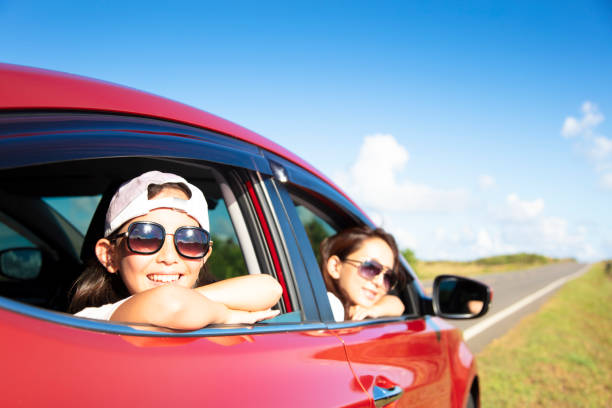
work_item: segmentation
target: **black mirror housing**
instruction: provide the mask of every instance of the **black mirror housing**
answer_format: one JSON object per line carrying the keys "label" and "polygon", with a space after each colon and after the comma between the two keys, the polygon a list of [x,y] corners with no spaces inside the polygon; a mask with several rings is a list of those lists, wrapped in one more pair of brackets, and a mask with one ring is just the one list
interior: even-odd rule
{"label": "black mirror housing", "polygon": [[487,311],[492,298],[492,291],[489,286],[475,280],[463,277],[451,275],[440,275],[435,278],[433,285],[432,301],[434,314],[441,317],[449,319],[470,319],[483,316]]}

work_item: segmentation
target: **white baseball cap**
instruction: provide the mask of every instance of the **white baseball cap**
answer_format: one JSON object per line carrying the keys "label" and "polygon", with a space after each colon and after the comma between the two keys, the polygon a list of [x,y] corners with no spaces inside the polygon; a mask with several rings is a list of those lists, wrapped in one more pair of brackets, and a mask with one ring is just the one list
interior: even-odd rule
{"label": "white baseball cap", "polygon": [[[175,174],[156,171],[149,171],[121,185],[112,198],[106,215],[104,236],[107,237],[129,220],[146,214],[155,209],[162,208],[169,208],[184,212],[195,219],[203,229],[210,232],[209,226],[208,207],[204,195],[200,189],[189,183],[183,178]],[[174,197],[168,197],[148,200],[148,186],[153,185],[161,185],[167,183],[181,183],[190,191],[190,198],[186,200]]]}

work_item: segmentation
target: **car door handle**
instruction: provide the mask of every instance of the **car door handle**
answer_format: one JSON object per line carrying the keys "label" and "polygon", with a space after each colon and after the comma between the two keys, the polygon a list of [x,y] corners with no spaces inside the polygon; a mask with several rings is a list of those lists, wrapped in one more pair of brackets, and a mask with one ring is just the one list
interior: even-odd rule
{"label": "car door handle", "polygon": [[374,402],[376,407],[382,407],[400,398],[403,394],[403,389],[399,386],[394,386],[390,388],[385,388],[378,386],[374,385],[373,390],[373,396]]}

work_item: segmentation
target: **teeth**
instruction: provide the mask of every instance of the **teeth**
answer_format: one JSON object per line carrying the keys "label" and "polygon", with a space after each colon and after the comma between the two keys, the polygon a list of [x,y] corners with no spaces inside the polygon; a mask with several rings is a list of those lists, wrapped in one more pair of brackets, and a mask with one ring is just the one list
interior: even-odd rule
{"label": "teeth", "polygon": [[180,275],[178,274],[167,275],[167,274],[162,275],[160,274],[151,274],[153,275],[148,275],[148,278],[153,281],[157,282],[166,283],[177,281],[180,277]]}

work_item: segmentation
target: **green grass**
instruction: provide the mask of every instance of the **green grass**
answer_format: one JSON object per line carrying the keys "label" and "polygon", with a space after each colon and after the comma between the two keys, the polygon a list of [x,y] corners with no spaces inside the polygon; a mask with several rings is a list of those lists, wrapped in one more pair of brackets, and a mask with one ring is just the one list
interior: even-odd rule
{"label": "green grass", "polygon": [[602,263],[596,265],[585,275],[567,284],[535,314],[526,318],[506,335],[487,346],[478,357],[482,407],[612,407],[612,275],[605,273]]}
{"label": "green grass", "polygon": [[502,255],[478,259],[473,261],[462,262],[456,261],[422,261],[415,258],[412,261],[408,260],[420,279],[426,280],[433,279],[435,276],[443,274],[451,274],[463,276],[473,276],[485,274],[527,269],[552,263],[574,261],[573,259],[557,259],[535,254],[521,253],[516,254]]}
{"label": "green grass", "polygon": [[497,265],[514,263],[533,264],[545,264],[554,261],[554,259],[542,255],[529,253],[518,253],[516,254],[502,255],[480,258],[473,262],[477,264],[490,266],[491,265]]}

